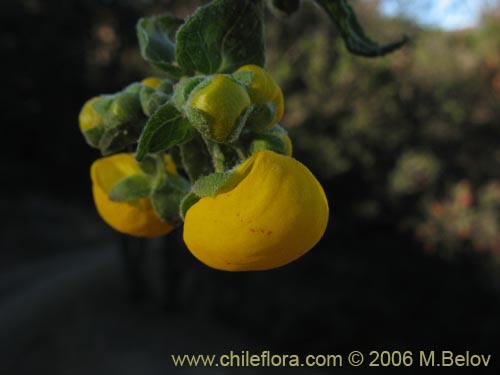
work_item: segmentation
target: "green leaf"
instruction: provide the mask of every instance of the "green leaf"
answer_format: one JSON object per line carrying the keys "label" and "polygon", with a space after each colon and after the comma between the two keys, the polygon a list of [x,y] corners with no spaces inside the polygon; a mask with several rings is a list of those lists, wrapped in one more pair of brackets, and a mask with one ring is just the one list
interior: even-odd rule
{"label": "green leaf", "polygon": [[177,34],[177,41],[176,56],[178,64],[186,70],[211,74],[219,72],[232,72],[242,65],[251,64],[263,66],[265,62],[264,40],[263,33],[263,11],[262,0],[216,0],[200,8],[181,26]]}
{"label": "green leaf", "polygon": [[248,129],[253,131],[260,132],[267,130],[273,122],[275,115],[275,105],[272,103],[264,103],[259,105],[254,105],[253,110],[249,114],[245,125]]}
{"label": "green leaf", "polygon": [[140,162],[138,162],[138,164],[142,172],[152,176],[155,176],[157,172],[157,164],[156,160],[153,156],[149,155],[145,155],[147,156]]}
{"label": "green leaf", "polygon": [[249,147],[249,151],[250,155],[252,155],[260,151],[265,150],[269,150],[283,155],[287,154],[286,146],[284,142],[278,135],[269,132],[262,134],[256,134],[251,142]]}
{"label": "green leaf", "polygon": [[207,196],[212,197],[216,195],[221,187],[226,183],[231,176],[231,173],[227,172],[216,172],[206,176],[202,177],[197,180],[193,185],[192,190],[197,196],[201,197],[205,197]]}
{"label": "green leaf", "polygon": [[153,179],[149,176],[142,174],[136,174],[124,178],[118,181],[111,189],[108,194],[111,201],[122,201],[129,202],[148,197],[151,191],[152,183]]}
{"label": "green leaf", "polygon": [[355,13],[346,0],[315,0],[327,13],[337,27],[344,41],[346,47],[351,53],[368,57],[382,56],[399,48],[408,41],[408,37],[404,36],[399,40],[385,45],[379,45],[367,37],[357,20]]}
{"label": "green leaf", "polygon": [[171,80],[165,79],[160,84],[157,89],[157,91],[163,92],[169,96],[173,95],[174,85]]}
{"label": "green leaf", "polygon": [[183,169],[181,154],[180,146],[178,147],[174,147],[169,150],[169,153],[173,161],[177,168],[178,169]]}
{"label": "green leaf", "polygon": [[137,90],[138,85],[131,85],[124,90],[116,94],[104,96],[95,102],[93,106],[95,110],[103,119],[102,133],[93,135],[91,141],[98,142],[96,145],[104,156],[122,150],[130,145],[135,144],[145,125],[146,119],[142,112],[138,93],[132,93]]}
{"label": "green leaf", "polygon": [[141,161],[147,153],[167,150],[171,147],[187,141],[191,136],[191,131],[192,127],[190,124],[175,107],[170,101],[159,108],[150,118],[147,123],[139,140],[137,151],[136,160]]}
{"label": "green leaf", "polygon": [[185,77],[180,80],[176,86],[172,98],[172,100],[179,111],[182,111],[185,104],[188,99],[190,94],[199,84],[205,80],[206,76],[197,76],[193,77],[188,77],[190,78]]}
{"label": "green leaf", "polygon": [[152,89],[151,87],[143,86],[140,92],[139,99],[140,97],[140,103],[144,114],[149,117],[161,106],[169,100],[169,96],[165,93],[161,91]]}
{"label": "green leaf", "polygon": [[247,87],[251,84],[253,80],[255,75],[253,72],[247,71],[238,71],[231,74],[232,78],[237,81],[242,85],[246,87]]}
{"label": "green leaf", "polygon": [[103,126],[95,126],[82,132],[85,139],[87,143],[88,144],[92,147],[98,147],[100,140],[102,137],[105,131]]}
{"label": "green leaf", "polygon": [[192,140],[180,146],[182,164],[191,181],[195,181],[200,177],[212,173],[214,170],[211,160],[211,156],[208,151],[205,143],[199,134],[195,134]]}
{"label": "green leaf", "polygon": [[166,14],[164,15],[146,18],[141,18],[138,22],[136,28],[141,55],[152,65],[164,71],[175,78],[181,77],[184,73],[182,69],[173,64],[175,60],[175,45],[173,41],[175,38],[175,33],[184,21],[174,16]]}
{"label": "green leaf", "polygon": [[177,226],[182,222],[179,209],[181,202],[189,191],[191,185],[184,178],[178,175],[169,174],[168,178],[158,187],[154,189],[150,197],[154,210],[161,219],[173,226]]}
{"label": "green leaf", "polygon": [[103,155],[108,155],[122,150],[136,143],[139,136],[144,126],[145,121],[141,119],[137,121],[128,124],[122,128],[117,128],[105,129],[99,141],[98,147]]}
{"label": "green leaf", "polygon": [[200,199],[196,194],[191,192],[184,197],[180,204],[180,213],[182,220],[185,220],[185,217],[187,212],[193,205],[197,203]]}

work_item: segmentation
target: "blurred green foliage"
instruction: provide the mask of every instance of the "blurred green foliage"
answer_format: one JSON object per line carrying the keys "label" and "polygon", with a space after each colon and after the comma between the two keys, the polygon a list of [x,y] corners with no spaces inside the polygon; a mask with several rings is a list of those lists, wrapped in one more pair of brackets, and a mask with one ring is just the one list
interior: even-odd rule
{"label": "blurred green foliage", "polygon": [[[368,30],[384,30],[388,35],[410,30],[414,34],[412,45],[387,57],[370,60],[352,56],[342,47],[326,22],[318,22],[318,11],[306,6],[304,12],[292,19],[291,24],[271,25],[269,32],[272,55],[268,63],[283,86],[286,97],[286,113],[284,124],[289,130],[298,158],[312,166],[328,186],[333,207],[340,200],[344,211],[335,211],[340,222],[344,215],[354,221],[388,221],[392,227],[415,236],[425,249],[438,250],[445,254],[474,250],[500,252],[500,215],[497,192],[500,175],[500,29],[497,18],[486,18],[479,28],[452,32],[428,29],[419,29],[408,21],[382,19],[366,4],[359,3],[358,10]],[[348,195],[340,195],[335,189],[338,184],[353,187]],[[379,39],[387,35],[380,32]]]}

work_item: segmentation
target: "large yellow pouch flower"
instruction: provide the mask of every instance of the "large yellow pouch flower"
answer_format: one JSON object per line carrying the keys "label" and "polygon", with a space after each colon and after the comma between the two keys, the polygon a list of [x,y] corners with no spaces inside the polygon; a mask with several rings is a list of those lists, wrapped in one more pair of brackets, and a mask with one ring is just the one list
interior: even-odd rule
{"label": "large yellow pouch flower", "polygon": [[205,197],[193,205],[186,213],[184,227],[184,240],[192,254],[208,266],[222,270],[234,271],[270,269],[284,265],[300,257],[308,251],[320,240],[327,226],[329,211],[327,199],[321,185],[307,168],[295,159],[268,151],[260,151],[240,165],[231,179],[215,197]]}
{"label": "large yellow pouch flower", "polygon": [[[91,167],[91,175],[93,196],[96,207],[99,214],[105,222],[116,230],[123,233],[139,237],[158,237],[166,234],[174,229],[172,226],[160,220],[156,214],[148,197],[132,202],[116,202],[109,200],[108,193],[117,182],[123,178],[135,174],[142,173],[132,154],[122,153],[111,156],[102,158],[95,161]],[[175,166],[171,162],[167,164],[167,169],[175,173]]]}

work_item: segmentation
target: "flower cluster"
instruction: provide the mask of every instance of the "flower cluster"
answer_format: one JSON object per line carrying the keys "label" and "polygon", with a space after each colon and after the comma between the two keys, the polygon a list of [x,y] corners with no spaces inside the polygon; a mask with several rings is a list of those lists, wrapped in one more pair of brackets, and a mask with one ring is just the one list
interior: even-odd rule
{"label": "flower cluster", "polygon": [[[168,15],[140,19],[136,27],[141,54],[151,65],[164,71],[168,78],[151,77],[131,84],[119,92],[90,99],[83,106],[79,119],[81,132],[89,145],[100,150],[103,157],[94,162],[91,168],[92,190],[97,211],[106,223],[121,233],[141,237],[159,237],[184,224],[184,241],[195,257],[213,268],[232,271],[273,269],[293,261],[309,251],[320,239],[326,229],[329,213],[328,203],[321,185],[307,168],[292,157],[292,143],[286,131],[279,125],[284,113],[284,100],[282,90],[270,74],[263,69],[265,58],[262,36],[263,2],[246,2],[245,13],[231,1],[217,0],[200,9],[185,20]],[[242,22],[233,28],[235,18]]]}
{"label": "flower cluster", "polygon": [[[284,102],[281,89],[266,71],[256,65],[245,65],[231,75],[223,74],[190,77],[173,84],[168,80],[149,78],[130,86],[118,94],[101,96],[91,99],[83,106],[80,116],[80,128],[89,145],[100,148],[104,155],[112,153],[94,162],[91,168],[92,189],[97,210],[103,220],[117,231],[138,237],[155,237],[165,235],[184,221],[184,240],[193,255],[209,266],[223,270],[264,270],[284,265],[302,256],[320,240],[326,228],[329,212],[327,199],[321,185],[305,166],[291,157],[292,144],[286,132],[278,124],[284,113]],[[172,99],[180,121],[187,121],[193,128],[178,145],[169,149],[170,155],[163,152],[149,152],[138,161],[136,154],[113,151],[134,144],[127,140],[127,132],[138,125],[129,119],[149,118],[144,124],[152,122]],[[110,129],[118,129],[112,142],[102,141]],[[125,92],[130,103],[135,101],[136,107],[119,105]],[[149,125],[143,125],[139,146],[144,138]],[[152,138],[162,137],[161,131]],[[174,126],[181,127],[177,121]]]}

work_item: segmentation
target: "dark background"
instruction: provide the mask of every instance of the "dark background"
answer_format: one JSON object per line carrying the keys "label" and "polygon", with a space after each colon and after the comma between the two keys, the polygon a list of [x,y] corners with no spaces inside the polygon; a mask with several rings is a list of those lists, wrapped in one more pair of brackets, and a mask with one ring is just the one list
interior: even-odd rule
{"label": "dark background", "polygon": [[[491,366],[498,368],[500,329],[500,184],[500,31],[494,11],[475,29],[450,32],[420,28],[410,20],[381,18],[373,2],[355,2],[360,17],[373,37],[386,42],[404,32],[413,36],[410,45],[388,57],[372,60],[348,55],[327,17],[309,4],[287,21],[267,16],[268,68],[282,85],[287,104],[283,123],[293,140],[295,156],[309,166],[322,182],[331,204],[331,218],[326,234],[313,251],[291,265],[268,272],[226,273],[209,269],[192,257],[182,242],[182,228],[157,241],[126,240],[106,226],[94,211],[88,167],[100,155],[86,144],[78,130],[78,113],[86,99],[101,93],[112,93],[155,72],[140,59],[135,34],[137,18],[167,10],[183,17],[202,2],[92,0],[58,1],[2,1],[0,6],[3,97],[1,107],[2,120],[0,274],[0,374],[116,374],[205,373],[210,369],[173,369],[169,354],[182,353],[198,354],[269,350],[289,354],[346,354],[352,350],[451,350],[493,355]],[[310,373],[355,373],[346,368],[316,368]],[[260,373],[263,369],[233,369],[213,373]],[[357,372],[377,373],[378,369],[364,367]],[[473,373],[495,373],[492,367]],[[272,369],[276,372],[290,373],[290,369]]]}

